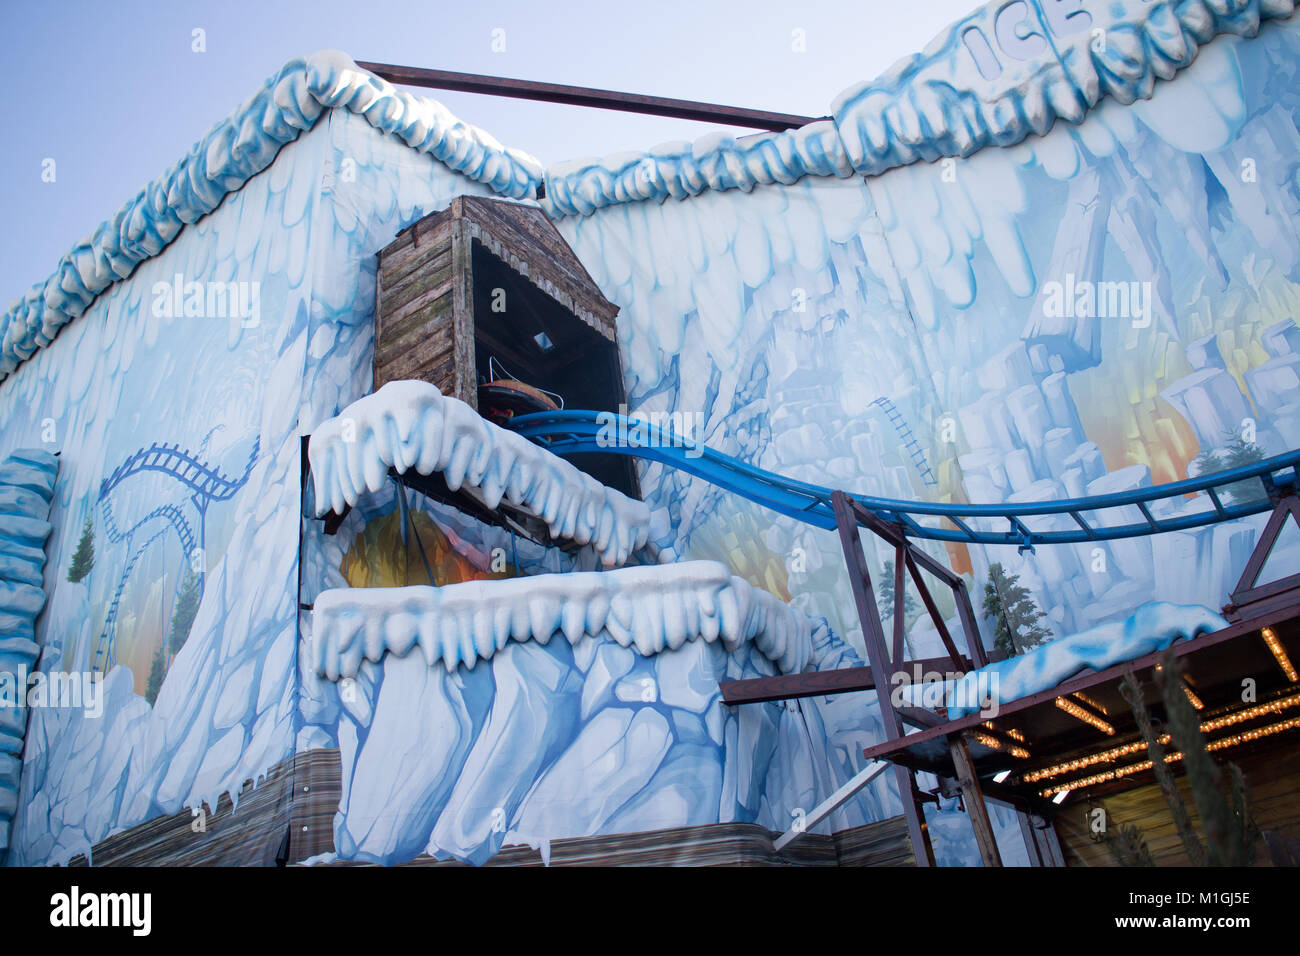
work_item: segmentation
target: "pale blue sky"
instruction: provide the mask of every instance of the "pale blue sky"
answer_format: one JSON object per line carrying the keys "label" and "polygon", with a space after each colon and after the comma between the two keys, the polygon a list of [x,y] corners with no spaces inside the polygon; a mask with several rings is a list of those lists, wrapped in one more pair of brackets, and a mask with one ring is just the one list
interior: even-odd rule
{"label": "pale blue sky", "polygon": [[[0,0],[0,49],[7,89],[0,101],[0,127],[6,131],[0,151],[0,307],[47,277],[62,254],[186,152],[195,140],[248,96],[289,58],[325,48],[339,48],[360,59],[581,85],[811,115],[825,115],[835,94],[856,82],[873,78],[904,56],[918,52],[947,25],[978,6],[978,0],[827,0],[722,2],[715,0],[662,0],[633,4],[522,0],[324,0],[285,2],[274,0]],[[704,124],[464,94],[425,91],[462,118],[546,162],[645,148],[666,140],[696,138],[710,128]],[[41,163],[48,156],[57,162],[57,182],[41,182]],[[191,33],[196,26],[206,31],[206,53],[191,52]],[[805,30],[807,53],[792,52],[793,30]],[[506,51],[492,52],[492,33],[504,29]]]}

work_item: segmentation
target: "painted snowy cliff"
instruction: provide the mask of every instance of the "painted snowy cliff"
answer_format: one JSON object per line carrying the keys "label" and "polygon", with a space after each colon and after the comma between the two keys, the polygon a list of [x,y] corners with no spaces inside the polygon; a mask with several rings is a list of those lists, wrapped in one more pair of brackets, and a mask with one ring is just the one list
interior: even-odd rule
{"label": "painted snowy cliff", "polygon": [[[889,498],[1010,503],[1118,491],[1181,477],[1246,433],[1266,453],[1300,446],[1300,201],[1295,192],[1300,34],[1291,2],[1031,2],[983,6],[885,75],[837,96],[826,120],[789,133],[706,137],[626,155],[545,165],[328,51],[290,63],[0,317],[0,455],[31,446],[62,451],[50,509],[45,609],[34,622],[42,670],[104,671],[104,716],[48,709],[29,714],[8,862],[62,863],[147,820],[209,806],[306,752],[338,752],[343,792],[328,835],[336,858],[400,863],[422,853],[480,863],[506,844],[738,819],[781,830],[861,768],[861,750],[882,737],[870,693],[724,708],[718,680],[857,665],[861,636],[837,540],[656,463],[639,466],[644,503],[622,499],[418,393],[392,405],[372,393],[377,253],[405,228],[464,194],[542,208],[618,313],[618,343],[631,410],[698,415],[701,443],[780,475]],[[1038,550],[929,547],[978,593],[994,560],[1018,575],[1057,636],[1124,619],[1147,600],[1213,605],[1225,597],[1263,519],[1153,537]],[[405,514],[388,468],[438,471],[483,497],[528,509],[578,549],[545,548],[417,496]],[[186,314],[156,294],[178,276],[192,283],[256,283],[259,314]],[[1129,314],[1101,315],[1052,305],[1081,283],[1137,284]],[[899,813],[898,795],[883,777],[826,821],[833,830]],[[950,804],[926,808],[944,862],[971,862],[965,817]],[[419,457],[383,430],[400,417],[412,435],[438,426],[470,437]],[[908,617],[908,647],[917,658],[942,654],[937,632]],[[327,450],[333,425],[351,406],[363,445]],[[410,525],[430,544],[436,592],[403,538]],[[95,566],[78,581],[68,571],[88,523]],[[352,507],[333,535],[316,516],[341,501]],[[250,850],[247,862],[271,862],[283,833]],[[893,555],[866,542],[875,572]]]}

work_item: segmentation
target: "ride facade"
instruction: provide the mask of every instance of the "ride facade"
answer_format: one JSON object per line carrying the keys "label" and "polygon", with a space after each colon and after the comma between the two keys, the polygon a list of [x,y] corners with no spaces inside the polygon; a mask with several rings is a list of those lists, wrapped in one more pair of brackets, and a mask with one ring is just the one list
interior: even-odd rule
{"label": "ride facade", "polygon": [[[1300,25],[1289,2],[1032,2],[985,5],[891,71],[834,98],[828,116],[797,127],[546,166],[331,50],[290,62],[0,319],[0,495],[0,666],[95,676],[103,714],[72,706],[0,707],[0,848],[9,863],[639,861],[1049,862],[1053,854],[1025,833],[1051,813],[1030,783],[977,811],[946,781],[992,778],[991,747],[901,757],[899,714],[930,721],[876,691],[903,657],[969,673],[997,665],[999,624],[984,595],[1013,582],[1042,642],[1104,671],[1120,659],[1067,641],[1119,641],[1134,660],[1157,649],[1122,622],[1142,621],[1167,644],[1237,625],[1218,616],[1293,485],[1300,451],[1300,200],[1293,157],[1300,151]],[[1275,577],[1300,572],[1300,542],[1277,539],[1264,555]],[[926,723],[928,740],[1005,730]],[[688,436],[643,423],[691,422]]]}

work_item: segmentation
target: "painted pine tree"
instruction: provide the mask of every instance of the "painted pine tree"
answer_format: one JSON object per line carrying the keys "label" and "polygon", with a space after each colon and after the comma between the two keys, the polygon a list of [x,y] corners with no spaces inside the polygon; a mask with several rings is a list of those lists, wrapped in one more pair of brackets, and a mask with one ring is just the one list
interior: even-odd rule
{"label": "painted pine tree", "polygon": [[[1253,442],[1249,442],[1240,434],[1234,434],[1223,448],[1225,469],[1234,469],[1258,463],[1265,458],[1263,451]],[[1254,478],[1229,485],[1227,491],[1234,503],[1242,504],[1266,497],[1266,492],[1260,479]]]}
{"label": "painted pine tree", "polygon": [[192,570],[188,570],[174,607],[168,643],[168,651],[174,657],[185,644],[197,613],[201,596],[201,591],[197,577]]}
{"label": "painted pine tree", "polygon": [[87,515],[80,540],[71,562],[67,580],[72,583],[78,583],[88,576],[94,566],[94,535],[93,522],[91,516]]}
{"label": "painted pine tree", "polygon": [[155,702],[165,675],[164,656],[164,650],[161,644],[153,657],[146,684],[145,697],[152,707]]}
{"label": "painted pine tree", "polygon": [[995,647],[1009,656],[1019,654],[1042,643],[1051,636],[1051,632],[1038,623],[1043,616],[1027,589],[1018,583],[1018,575],[1007,574],[1000,563],[996,562],[989,567],[989,577],[986,583],[983,605],[984,614],[995,622]]}
{"label": "painted pine tree", "polygon": [[[879,586],[879,609],[882,620],[890,620],[894,617],[896,603],[894,590],[895,566],[893,560],[887,560],[884,565]],[[913,594],[904,588],[904,617],[905,627],[904,640],[909,655],[916,657],[910,636],[905,632],[920,611]]]}
{"label": "painted pine tree", "polygon": [[[1265,459],[1264,451],[1255,443],[1247,440],[1243,433],[1233,433],[1223,445],[1216,449],[1203,449],[1193,460],[1190,471],[1202,476],[1255,464]],[[1251,478],[1225,486],[1220,490],[1232,504],[1244,504],[1264,497],[1266,493],[1260,478]]]}

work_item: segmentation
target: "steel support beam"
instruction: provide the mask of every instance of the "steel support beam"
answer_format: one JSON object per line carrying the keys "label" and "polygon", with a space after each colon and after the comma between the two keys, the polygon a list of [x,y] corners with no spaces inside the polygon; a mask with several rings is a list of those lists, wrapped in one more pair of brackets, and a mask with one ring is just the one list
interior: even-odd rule
{"label": "steel support beam", "polygon": [[[831,496],[837,527],[849,574],[851,587],[862,628],[869,660],[877,680],[888,686],[894,671],[889,655],[861,541],[859,526],[851,498],[837,490]],[[920,866],[934,866],[935,862],[926,824],[911,771],[898,763],[893,768],[916,864]],[[895,741],[903,736],[901,724],[889,693],[877,691],[877,697],[887,741]]]}
{"label": "steel support beam", "polygon": [[455,91],[659,116],[770,131],[793,130],[827,117],[814,117],[677,99],[502,77],[361,61],[357,61],[358,66],[394,84]]}
{"label": "steel support beam", "polygon": [[[824,671],[818,671],[734,680],[719,681],[723,704],[738,705],[874,690],[877,685],[871,666],[860,666]],[[917,659],[906,663],[924,672],[952,667],[949,657]],[[955,670],[965,671],[970,669],[969,661],[960,657]]]}

